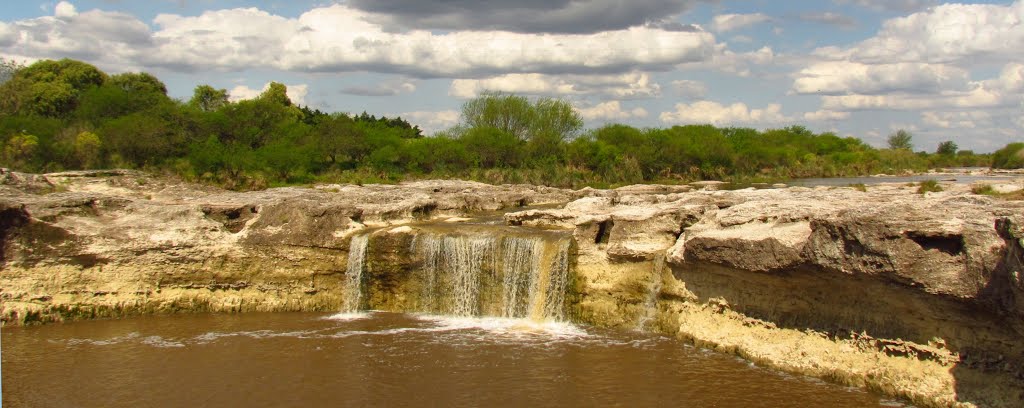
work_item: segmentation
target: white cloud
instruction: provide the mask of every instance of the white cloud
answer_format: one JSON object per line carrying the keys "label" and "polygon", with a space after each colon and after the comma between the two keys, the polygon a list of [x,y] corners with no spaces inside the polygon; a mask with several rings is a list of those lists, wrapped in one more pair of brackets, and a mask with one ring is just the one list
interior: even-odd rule
{"label": "white cloud", "polygon": [[85,60],[98,64],[102,68],[117,71],[139,70],[138,59],[153,46],[149,26],[130,15],[116,12],[89,11],[78,13],[70,3],[60,3],[56,9],[55,15],[6,23],[0,33],[0,45],[4,45],[2,55],[23,60],[35,60],[43,58],[71,58]]}
{"label": "white cloud", "polygon": [[634,99],[660,96],[661,85],[651,81],[649,74],[640,72],[631,72],[617,75],[548,75],[536,73],[524,74],[510,74],[482,79],[457,79],[453,81],[449,90],[449,95],[461,98],[473,98],[485,91],[495,91],[533,95],[561,96],[576,95],[598,95],[618,99]]}
{"label": "white cloud", "polygon": [[372,22],[368,13],[341,4],[311,9],[296,18],[287,18],[254,8],[206,11],[196,16],[161,14],[154,19],[155,32],[146,24],[127,14],[94,10],[73,15],[64,6],[61,18],[43,17],[12,22],[16,40],[4,50],[4,54],[46,58],[72,57],[88,60],[106,67],[120,66],[126,69],[162,67],[182,71],[268,69],[317,72],[343,72],[366,71],[405,74],[418,77],[475,77],[513,73],[594,73],[625,72],[641,68],[661,69],[686,62],[708,59],[716,46],[714,36],[697,28],[678,30],[647,25],[589,34],[538,34],[497,31],[460,31],[441,33],[419,30],[394,32]]}
{"label": "white cloud", "polygon": [[703,99],[706,95],[709,89],[705,83],[693,80],[675,80],[670,83],[677,94],[685,98],[692,99]]}
{"label": "white cloud", "polygon": [[967,92],[943,92],[936,94],[923,94],[913,95],[901,94],[879,95],[848,95],[822,96],[822,108],[833,110],[916,110],[933,109],[998,107],[1004,102],[1004,96],[981,87],[979,87]]}
{"label": "white cloud", "polygon": [[41,57],[74,57],[117,64],[148,67],[163,67],[181,70],[240,70],[258,68],[320,72],[364,71],[399,73],[422,77],[454,76],[473,77],[511,73],[600,73],[628,71],[642,67],[663,68],[684,62],[705,60],[714,51],[714,36],[698,29],[675,30],[653,26],[639,26],[590,34],[537,34],[496,31],[460,31],[441,33],[419,30],[393,32],[370,20],[368,13],[340,4],[311,9],[296,18],[286,18],[255,8],[207,11],[197,16],[160,14],[153,21],[157,31],[129,15],[93,10],[63,19],[44,17],[13,22],[17,40],[4,53]]}
{"label": "white cloud", "polygon": [[785,116],[781,111],[781,104],[770,104],[760,109],[750,109],[745,103],[734,103],[727,106],[711,101],[699,101],[691,104],[680,103],[675,105],[675,110],[671,112],[662,112],[659,117],[662,122],[672,124],[707,124],[722,125],[743,124],[762,125],[777,124],[792,121],[792,118]]}
{"label": "white cloud", "polygon": [[[822,108],[832,110],[928,110],[933,111],[1008,108],[1016,106],[1024,99],[1024,64],[1011,63],[1004,66],[998,77],[980,81],[967,81],[964,86],[935,86],[931,89],[923,88],[917,92],[892,89],[887,92],[867,92],[871,90],[884,89],[885,84],[849,86],[846,93],[841,92],[842,87],[835,82],[831,82],[812,77],[805,78],[814,78],[794,85],[795,90],[799,91],[812,89],[815,81],[821,81],[821,87],[832,92],[822,92]],[[954,83],[960,84],[963,79],[956,79]],[[928,75],[922,71],[922,79]]]}
{"label": "white cloud", "polygon": [[930,111],[926,111],[921,114],[923,124],[946,129],[957,128],[962,128],[973,129],[978,127],[991,125],[992,116],[989,112],[983,111],[940,112]]}
{"label": "white cloud", "polygon": [[[243,85],[239,85],[233,88],[229,92],[229,100],[236,102],[242,100],[246,100],[253,99],[257,97],[269,88],[271,82],[267,82],[262,89],[258,90]],[[298,84],[296,85],[286,85],[287,89],[286,94],[293,104],[298,105],[306,105],[305,99],[308,94],[309,88],[307,84]]]}
{"label": "white cloud", "polygon": [[805,94],[816,94],[837,95],[854,93],[871,95],[886,94],[894,92],[931,93],[946,90],[964,90],[968,88],[969,76],[966,70],[946,65],[915,63],[904,63],[872,65],[843,61],[816,63],[798,72],[793,87],[794,92]]}
{"label": "white cloud", "polygon": [[54,9],[54,13],[55,17],[62,19],[69,19],[78,15],[78,13],[74,5],[66,1],[62,1],[56,5]]}
{"label": "white cloud", "polygon": [[1024,64],[1015,62],[1004,65],[998,78],[982,82],[986,88],[1001,90],[1000,91],[1017,93],[1024,92]]}
{"label": "white cloud", "polygon": [[580,115],[584,120],[591,120],[608,121],[623,120],[633,118],[644,118],[648,116],[648,112],[644,109],[639,107],[629,110],[624,110],[619,101],[609,101],[590,107],[576,108]]}
{"label": "white cloud", "polygon": [[881,63],[914,62],[975,64],[983,60],[1007,62],[1020,60],[1020,50],[1024,48],[1024,2],[1018,1],[1008,5],[984,4],[945,4],[904,17],[887,20],[876,35],[848,49],[833,47],[819,48],[815,53],[821,57],[838,60],[843,59],[866,63]]}
{"label": "white cloud", "polygon": [[13,44],[17,40],[16,36],[16,32],[14,28],[4,22],[0,21],[0,45],[5,47]]}
{"label": "white cloud", "polygon": [[735,30],[765,22],[770,21],[771,17],[761,13],[753,13],[749,14],[728,14],[718,15],[713,18],[711,25],[712,30],[721,33]]}
{"label": "white cloud", "polygon": [[431,134],[451,127],[459,123],[461,113],[454,110],[445,110],[443,111],[415,111],[402,113],[398,115],[413,124],[418,126],[427,134]]}
{"label": "white cloud", "polygon": [[851,116],[851,112],[842,112],[827,110],[819,110],[812,112],[808,112],[803,115],[804,119],[811,122],[826,122],[846,120]]}
{"label": "white cloud", "polygon": [[736,53],[727,49],[723,43],[716,46],[716,50],[712,57],[703,61],[682,64],[678,68],[687,69],[705,69],[728,73],[742,77],[750,77],[753,73],[752,69],[761,68],[766,68],[772,66],[776,59],[776,55],[771,47],[765,46],[757,50],[743,53]]}

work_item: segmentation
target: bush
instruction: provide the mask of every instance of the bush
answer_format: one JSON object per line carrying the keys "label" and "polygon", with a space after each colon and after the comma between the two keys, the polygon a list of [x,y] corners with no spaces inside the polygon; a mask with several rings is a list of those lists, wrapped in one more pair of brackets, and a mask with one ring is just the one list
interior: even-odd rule
{"label": "bush", "polygon": [[924,194],[928,192],[939,192],[944,191],[936,180],[926,180],[919,183],[917,191],[918,194]]}
{"label": "bush", "polygon": [[979,185],[972,187],[971,191],[975,194],[982,195],[995,195],[997,194],[992,186],[988,184]]}
{"label": "bush", "polygon": [[992,162],[992,167],[1000,169],[1015,169],[1024,168],[1024,143],[1012,143],[993,153]]}

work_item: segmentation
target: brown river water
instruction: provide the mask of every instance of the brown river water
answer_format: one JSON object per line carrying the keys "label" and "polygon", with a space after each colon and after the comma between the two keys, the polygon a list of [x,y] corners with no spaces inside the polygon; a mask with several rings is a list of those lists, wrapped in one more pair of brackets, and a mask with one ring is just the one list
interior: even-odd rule
{"label": "brown river water", "polygon": [[335,315],[311,313],[257,313],[233,315],[182,315],[89,321],[31,327],[2,328],[2,407],[351,407],[405,406],[416,407],[540,407],[860,407],[904,405],[868,392],[762,369],[739,359],[688,346],[676,340],[638,332],[611,331],[560,323],[536,323],[525,319],[459,318],[374,312],[356,315]]}

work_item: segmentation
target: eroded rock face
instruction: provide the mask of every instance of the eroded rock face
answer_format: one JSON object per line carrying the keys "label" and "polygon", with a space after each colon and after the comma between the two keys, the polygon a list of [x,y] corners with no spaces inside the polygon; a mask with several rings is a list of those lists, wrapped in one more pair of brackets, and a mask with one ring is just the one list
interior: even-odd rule
{"label": "eroded rock face", "polygon": [[32,175],[0,171],[0,261],[4,267],[0,273],[0,318],[7,324],[156,312],[217,311],[338,310],[350,236],[365,229],[523,206],[563,203],[574,197],[570,191],[530,186],[495,186],[463,181],[429,181],[395,185],[329,185],[312,188],[282,188],[240,193],[151,177],[143,173],[123,170]]}
{"label": "eroded rock face", "polygon": [[908,185],[874,185],[865,192],[849,188],[801,188],[725,191],[717,186],[629,186],[614,190],[567,190],[521,185],[497,186],[461,181],[426,181],[390,186],[327,185],[240,193],[160,179],[130,170],[27,175],[0,170],[0,317],[8,324],[142,313],[190,311],[338,310],[341,306],[349,245],[353,236],[373,232],[367,302],[399,311],[417,301],[401,294],[418,286],[408,275],[416,267],[406,255],[425,221],[457,226],[470,218],[572,232],[575,271],[572,316],[580,322],[610,327],[657,330],[777,368],[871,388],[927,406],[979,405],[1017,406],[1024,397],[1024,217],[1024,204],[970,194],[968,186],[945,185],[946,192],[921,195]]}
{"label": "eroded rock face", "polygon": [[[922,196],[906,185],[881,185],[863,192],[850,188],[791,188],[787,189],[636,194],[614,191],[601,197],[583,198],[560,208],[505,214],[511,224],[573,228],[580,250],[577,272],[583,285],[579,314],[592,322],[621,328],[649,327],[781,369],[879,389],[926,406],[1016,406],[1024,397],[1024,311],[1021,307],[1022,226],[1024,222],[1024,205],[970,194],[966,186],[946,185],[947,192]],[[653,320],[646,305],[654,297],[658,311]]]}

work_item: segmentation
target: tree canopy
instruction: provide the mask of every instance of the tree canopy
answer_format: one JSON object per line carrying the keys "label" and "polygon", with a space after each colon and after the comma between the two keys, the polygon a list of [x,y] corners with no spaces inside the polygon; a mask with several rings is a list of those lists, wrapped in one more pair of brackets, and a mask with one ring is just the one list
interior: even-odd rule
{"label": "tree canopy", "polygon": [[910,152],[912,136],[901,129],[890,137],[890,149],[875,149],[856,138],[813,132],[801,126],[762,130],[696,124],[666,128],[639,128],[616,123],[585,131],[579,112],[566,100],[487,92],[463,104],[461,124],[428,137],[404,118],[325,111],[295,104],[287,95],[287,86],[274,82],[255,99],[230,102],[227,91],[205,84],[197,86],[188,102],[168,98],[166,84],[148,73],[107,74],[86,63],[70,60],[40,61],[26,67],[0,59],[0,107],[0,165],[33,172],[106,167],[144,168],[173,173],[187,179],[241,189],[317,181],[344,182],[391,182],[409,178],[466,178],[495,183],[529,183],[576,187],[648,182],[683,182],[701,179],[772,180],[799,177],[849,176],[957,165],[1016,167],[1024,166],[1024,144],[1012,144],[991,156],[960,150],[951,140],[940,145],[935,154]]}
{"label": "tree canopy", "polygon": [[901,149],[910,150],[913,148],[912,139],[912,134],[902,129],[899,129],[894,133],[890,135],[887,141],[889,148],[894,150]]}

